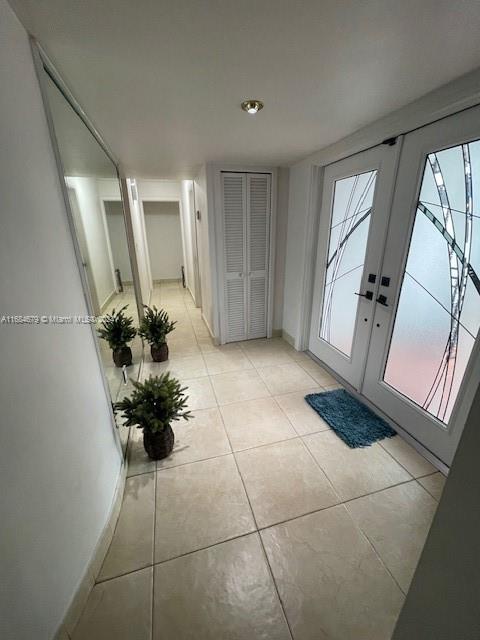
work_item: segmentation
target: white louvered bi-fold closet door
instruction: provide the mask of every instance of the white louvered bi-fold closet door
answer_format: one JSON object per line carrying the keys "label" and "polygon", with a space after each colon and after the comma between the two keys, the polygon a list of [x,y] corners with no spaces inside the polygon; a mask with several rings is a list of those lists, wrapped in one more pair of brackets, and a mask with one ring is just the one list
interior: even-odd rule
{"label": "white louvered bi-fold closet door", "polygon": [[247,316],[247,339],[266,337],[267,333],[267,299],[268,277],[268,256],[270,213],[270,189],[271,178],[270,174],[247,174]]}
{"label": "white louvered bi-fold closet door", "polygon": [[271,176],[267,174],[222,173],[224,230],[225,298],[225,338],[227,342],[263,337],[267,334],[268,245],[269,241]]}
{"label": "white louvered bi-fold closet door", "polygon": [[243,340],[247,338],[247,306],[246,267],[246,212],[247,206],[246,183],[246,175],[238,173],[222,173],[223,198],[225,271],[225,329],[227,342]]}

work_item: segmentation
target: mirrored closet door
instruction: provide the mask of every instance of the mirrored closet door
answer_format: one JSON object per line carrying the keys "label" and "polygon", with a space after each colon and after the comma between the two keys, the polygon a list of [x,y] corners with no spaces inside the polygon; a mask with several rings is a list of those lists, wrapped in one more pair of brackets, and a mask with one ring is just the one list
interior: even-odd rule
{"label": "mirrored closet door", "polygon": [[128,240],[125,205],[122,194],[122,187],[116,163],[86,122],[57,77],[47,66],[43,66],[41,82],[48,115],[51,121],[52,136],[59,166],[64,182],[64,191],[72,233],[90,315],[95,317],[93,327],[106,382],[112,402],[116,401],[131,389],[131,381],[138,379],[144,346],[138,335],[130,339],[127,346],[131,349],[131,363],[126,352],[119,358],[117,349],[115,360],[111,344],[98,333],[107,314],[114,314],[123,309],[124,316],[131,319],[131,326],[136,329],[139,324],[139,310],[142,306],[134,276],[135,270],[131,255],[131,244]]}

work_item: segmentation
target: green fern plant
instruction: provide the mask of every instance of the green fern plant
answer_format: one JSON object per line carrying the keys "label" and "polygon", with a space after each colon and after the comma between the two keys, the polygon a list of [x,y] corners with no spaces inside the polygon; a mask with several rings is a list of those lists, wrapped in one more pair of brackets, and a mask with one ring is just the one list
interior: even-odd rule
{"label": "green fern plant", "polygon": [[139,335],[151,345],[158,346],[165,344],[167,334],[173,330],[176,324],[176,321],[170,321],[167,312],[163,310],[158,310],[156,306],[151,307],[144,305],[146,310],[144,316],[140,322]]}
{"label": "green fern plant", "polygon": [[116,403],[115,408],[123,412],[124,426],[135,426],[154,433],[164,431],[171,422],[182,418],[187,420],[191,418],[191,412],[186,409],[188,398],[185,394],[186,387],[181,387],[180,382],[171,376],[169,372],[146,379],[143,383],[133,382],[134,390],[130,397],[126,397],[121,401]]}
{"label": "green fern plant", "polygon": [[126,346],[135,336],[137,332],[133,325],[133,317],[127,317],[124,313],[128,306],[126,305],[117,311],[114,308],[111,313],[106,315],[101,322],[101,326],[98,330],[99,337],[106,340],[113,351]]}

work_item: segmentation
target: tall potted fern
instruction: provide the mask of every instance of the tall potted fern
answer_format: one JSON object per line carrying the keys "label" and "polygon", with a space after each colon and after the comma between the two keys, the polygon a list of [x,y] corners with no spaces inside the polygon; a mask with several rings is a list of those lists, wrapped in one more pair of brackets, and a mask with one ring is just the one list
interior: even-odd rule
{"label": "tall potted fern", "polygon": [[115,409],[123,411],[124,426],[135,426],[143,430],[143,439],[145,450],[150,458],[156,460],[166,458],[173,451],[174,439],[174,433],[171,427],[171,422],[183,418],[187,420],[191,418],[191,412],[186,410],[188,398],[183,392],[187,389],[181,387],[179,382],[167,372],[159,376],[151,377],[142,383],[133,382],[134,389],[130,397],[126,397],[115,405]]}
{"label": "tall potted fern", "polygon": [[170,321],[167,313],[163,310],[158,310],[156,306],[152,308],[145,305],[146,310],[144,316],[140,322],[139,335],[149,343],[152,358],[154,362],[162,362],[168,360],[169,352],[166,338],[167,334],[173,330],[176,323],[175,321]]}
{"label": "tall potted fern", "polygon": [[107,314],[101,322],[101,326],[98,330],[99,337],[106,340],[111,348],[114,362],[117,367],[128,366],[132,365],[132,352],[128,344],[135,336],[137,332],[133,325],[133,318],[129,317],[124,313],[128,306],[126,305],[117,311],[113,309],[111,314]]}

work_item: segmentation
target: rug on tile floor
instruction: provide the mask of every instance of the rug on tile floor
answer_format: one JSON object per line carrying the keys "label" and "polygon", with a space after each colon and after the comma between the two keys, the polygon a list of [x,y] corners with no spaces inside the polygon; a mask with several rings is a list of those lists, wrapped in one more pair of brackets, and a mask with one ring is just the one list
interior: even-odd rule
{"label": "rug on tile floor", "polygon": [[328,424],[341,439],[351,448],[366,447],[379,440],[395,436],[396,432],[382,419],[362,403],[352,396],[344,388],[305,396],[307,402]]}

